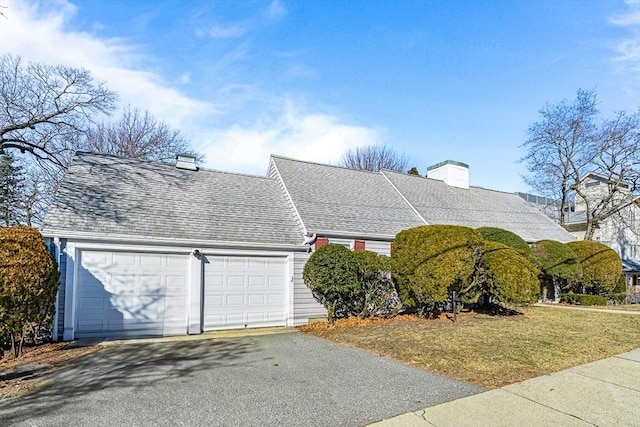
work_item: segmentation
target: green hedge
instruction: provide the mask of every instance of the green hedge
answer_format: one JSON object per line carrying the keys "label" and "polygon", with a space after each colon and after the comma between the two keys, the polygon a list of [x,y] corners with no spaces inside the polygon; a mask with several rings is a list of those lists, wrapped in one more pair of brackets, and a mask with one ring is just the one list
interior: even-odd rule
{"label": "green hedge", "polygon": [[514,248],[498,242],[485,242],[484,260],[488,266],[487,293],[497,298],[500,302],[508,304],[527,304],[536,302],[538,298],[540,287],[537,275],[537,269],[520,253]]}
{"label": "green hedge", "polygon": [[587,293],[594,294],[605,294],[613,291],[617,284],[622,273],[622,263],[617,253],[609,247],[599,242],[591,241],[574,241],[566,244],[576,253],[582,267],[583,275],[581,282],[583,288]]}
{"label": "green hedge", "polygon": [[572,249],[565,244],[556,241],[548,240],[542,240],[535,243],[531,246],[533,262],[541,272],[541,277],[543,286],[558,285],[564,290],[572,289],[582,278],[583,274],[583,270],[578,257]]}
{"label": "green hedge", "polygon": [[352,252],[344,246],[335,244],[327,244],[316,250],[310,257],[303,269],[303,281],[311,290],[315,298],[327,308],[329,321],[333,322],[335,318],[345,317],[361,311],[361,303],[363,299],[362,289],[358,282],[358,266]]}
{"label": "green hedge", "polygon": [[568,293],[566,294],[562,294],[561,301],[567,303],[588,306],[603,306],[607,304],[607,298],[603,296],[598,295],[580,294]]}
{"label": "green hedge", "polygon": [[484,239],[485,241],[501,243],[514,249],[523,256],[528,259],[531,255],[531,249],[529,245],[526,241],[516,234],[505,229],[493,227],[482,227],[477,229]]}
{"label": "green hedge", "polygon": [[391,256],[392,266],[402,301],[407,306],[416,306],[423,310],[430,310],[437,304],[446,301],[449,289],[454,288],[463,294],[471,283],[477,257],[481,256],[483,240],[479,232],[467,227],[443,225],[427,225],[413,228],[399,232],[392,245]]}

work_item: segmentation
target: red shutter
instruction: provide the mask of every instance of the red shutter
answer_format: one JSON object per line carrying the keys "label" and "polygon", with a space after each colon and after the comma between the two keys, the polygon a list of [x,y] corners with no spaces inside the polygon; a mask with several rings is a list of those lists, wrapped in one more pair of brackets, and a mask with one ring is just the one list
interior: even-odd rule
{"label": "red shutter", "polygon": [[365,250],[365,247],[366,245],[364,240],[354,240],[354,251],[363,250]]}
{"label": "red shutter", "polygon": [[316,250],[323,246],[328,244],[330,239],[322,237],[318,237],[316,240],[315,245],[315,250]]}

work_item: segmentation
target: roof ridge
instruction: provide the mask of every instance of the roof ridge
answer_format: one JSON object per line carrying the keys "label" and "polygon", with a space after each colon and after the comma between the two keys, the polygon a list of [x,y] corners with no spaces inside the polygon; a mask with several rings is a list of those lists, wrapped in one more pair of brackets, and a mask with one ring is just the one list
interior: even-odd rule
{"label": "roof ridge", "polygon": [[[143,163],[180,170],[183,170],[178,168],[173,164],[160,160],[151,160],[139,158],[132,158],[110,154],[79,150],[75,153],[78,158],[86,155],[110,158],[118,160],[121,160],[132,163]],[[198,171],[240,176],[270,180],[274,179],[263,175],[252,174],[246,173],[225,171],[221,170],[204,167],[198,167]]]}
{"label": "roof ridge", "polygon": [[271,154],[270,156],[273,158],[296,162],[328,167],[358,172],[373,174],[378,174],[379,172],[368,171],[368,170],[355,169],[343,166],[329,164],[305,160],[301,160],[288,157],[284,156]]}

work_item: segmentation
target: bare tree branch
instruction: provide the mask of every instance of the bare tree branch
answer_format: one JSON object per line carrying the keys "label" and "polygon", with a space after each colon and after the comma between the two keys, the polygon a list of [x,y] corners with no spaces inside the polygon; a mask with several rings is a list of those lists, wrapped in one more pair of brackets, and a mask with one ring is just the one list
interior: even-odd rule
{"label": "bare tree branch", "polygon": [[373,171],[375,172],[384,169],[400,172],[406,172],[410,161],[408,157],[404,154],[399,154],[387,146],[383,145],[369,145],[371,146],[358,147],[353,150],[349,150],[343,154],[341,159],[338,163],[338,165],[352,169]]}
{"label": "bare tree branch", "polygon": [[0,59],[0,152],[13,149],[30,154],[40,161],[50,162],[65,168],[67,158],[75,149],[71,142],[77,140],[77,134],[87,129],[97,115],[110,113],[114,108],[117,97],[115,93],[105,88],[103,84],[95,82],[88,71],[82,69],[33,63],[24,64],[19,56],[3,55]]}

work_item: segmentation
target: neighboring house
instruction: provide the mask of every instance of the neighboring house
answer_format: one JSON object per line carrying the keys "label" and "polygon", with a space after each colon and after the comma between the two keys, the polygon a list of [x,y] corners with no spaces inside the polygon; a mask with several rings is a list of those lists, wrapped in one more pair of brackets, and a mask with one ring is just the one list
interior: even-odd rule
{"label": "neighboring house", "polygon": [[[625,274],[629,284],[634,290],[640,283],[640,223],[640,197],[633,197],[626,183],[619,183],[617,187],[617,192],[614,203],[619,206],[610,217],[598,224],[594,232],[593,239],[609,246],[617,252],[623,261]],[[608,193],[608,185],[615,185],[605,177],[594,173],[589,173],[584,176],[580,182],[581,190],[592,204],[597,205]],[[567,216],[565,228],[579,239],[584,239],[587,227],[585,202],[577,196],[574,205],[574,212],[570,212]]]}
{"label": "neighboring house", "polygon": [[176,165],[79,152],[72,162],[44,223],[43,235],[52,240],[61,269],[61,286],[58,293],[54,337],[69,340],[84,337],[114,337],[155,335],[194,334],[217,329],[299,325],[327,314],[302,281],[302,269],[313,249],[330,242],[389,255],[394,236],[403,229],[426,224],[455,224],[473,227],[494,226],[511,230],[529,242],[545,239],[568,241],[574,237],[516,195],[469,186],[467,165],[449,161],[430,167],[428,178],[386,171],[374,173],[271,156],[267,178],[195,168],[195,159],[180,155]]}

